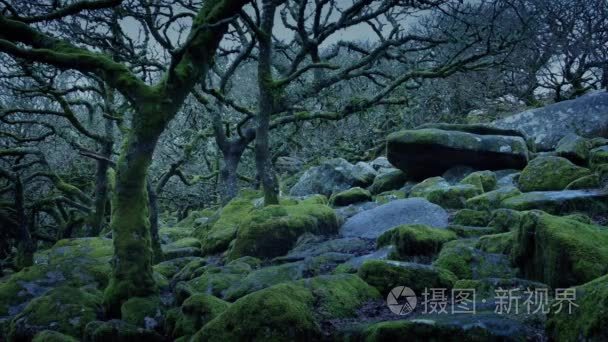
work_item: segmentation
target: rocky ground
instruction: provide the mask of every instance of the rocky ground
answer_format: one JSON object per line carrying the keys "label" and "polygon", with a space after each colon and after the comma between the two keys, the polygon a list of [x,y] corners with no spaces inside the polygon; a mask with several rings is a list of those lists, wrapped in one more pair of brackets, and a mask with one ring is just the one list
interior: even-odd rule
{"label": "rocky ground", "polygon": [[[418,129],[394,133],[387,138],[387,158],[353,164],[341,159],[329,160],[292,177],[279,206],[261,207],[260,193],[246,190],[221,209],[196,211],[183,221],[165,225],[160,231],[165,260],[153,266],[160,293],[158,297],[132,298],[121,307],[121,320],[108,320],[102,309],[101,294],[109,279],[112,240],[103,237],[63,240],[36,255],[36,265],[3,277],[0,284],[0,330],[8,341],[133,341],[338,340],[359,341],[410,340],[483,341],[608,340],[608,328],[604,327],[608,309],[608,231],[604,226],[608,201],[608,140],[567,134],[549,151],[537,153],[535,144],[518,131],[475,125],[429,125]],[[405,315],[394,314],[387,304],[403,305],[408,298],[389,299],[392,289],[401,285],[411,288],[417,299],[416,307]],[[461,296],[467,291],[476,295],[473,304]],[[564,306],[570,302],[575,303],[570,314]]]}

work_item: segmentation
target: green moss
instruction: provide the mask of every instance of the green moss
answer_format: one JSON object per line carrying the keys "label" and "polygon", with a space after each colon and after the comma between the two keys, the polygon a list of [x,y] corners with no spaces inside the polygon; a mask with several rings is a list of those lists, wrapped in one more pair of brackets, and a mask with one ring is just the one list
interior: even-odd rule
{"label": "green moss", "polygon": [[564,218],[569,219],[575,220],[581,222],[581,223],[592,224],[594,223],[592,219],[588,216],[582,213],[574,213],[569,215],[563,216]]}
{"label": "green moss", "polygon": [[471,264],[473,261],[473,253],[470,241],[464,240],[455,240],[445,244],[434,263],[435,266],[451,271],[459,279],[471,279],[473,275]]}
{"label": "green moss", "polygon": [[296,205],[287,206],[281,205],[271,205],[251,212],[243,221],[239,228],[237,236],[227,257],[232,260],[248,255],[257,257],[268,258],[283,255],[294,245],[298,237],[305,233],[320,235],[335,234],[338,229],[338,220],[333,210],[325,205],[301,203]]}
{"label": "green moss", "polygon": [[465,238],[473,238],[496,233],[496,229],[489,227],[484,227],[466,226],[450,224],[447,229],[455,233],[458,237]]}
{"label": "green moss", "polygon": [[495,173],[491,171],[477,171],[470,174],[460,181],[461,184],[468,184],[473,185],[482,190],[482,192],[486,192],[491,191],[495,189],[497,184],[497,179]]}
{"label": "green moss", "polygon": [[584,176],[573,181],[566,186],[565,190],[589,189],[600,188],[600,183],[599,176],[596,174],[592,174],[590,175]]}
{"label": "green moss", "polygon": [[395,246],[396,257],[403,258],[408,256],[423,255],[432,255],[439,252],[444,243],[457,238],[455,233],[446,229],[433,228],[425,225],[417,224],[411,225],[403,225],[392,229],[382,234],[377,240],[378,247],[391,244]]}
{"label": "green moss", "polygon": [[568,313],[568,307],[567,302],[563,304],[562,312],[558,313],[556,309],[551,311],[547,323],[547,331],[551,338],[557,341],[604,341],[608,340],[608,331],[606,328],[606,322],[608,319],[608,274],[576,288],[576,298],[575,302],[576,306],[572,308],[572,312]]}
{"label": "green moss", "polygon": [[[426,341],[430,342],[451,341],[482,341],[486,338],[488,338],[487,334],[476,332],[477,328],[471,328],[467,330],[461,328],[455,325],[450,325],[438,324],[431,320],[400,320],[396,321],[390,321],[377,323],[367,326],[359,333],[360,337],[357,340],[368,342],[395,341],[403,340],[405,336],[412,341]],[[471,336],[479,336],[478,338]]]}
{"label": "green moss", "polygon": [[32,342],[77,342],[78,340],[68,335],[63,334],[59,332],[51,330],[45,330],[36,334]]}
{"label": "green moss", "polygon": [[112,320],[108,321],[93,321],[86,325],[85,332],[84,341],[99,342],[122,342],[139,341],[160,342],[167,341],[164,337],[152,330],[144,329],[120,320]]}
{"label": "green moss", "polygon": [[335,206],[346,206],[351,204],[360,202],[371,201],[372,197],[369,191],[366,190],[359,187],[355,187],[341,192],[333,195],[330,199],[330,203]]}
{"label": "green moss", "polygon": [[381,295],[387,295],[395,286],[407,286],[416,292],[422,291],[426,288],[452,288],[453,283],[458,279],[450,271],[443,269],[421,264],[410,263],[384,260],[370,260],[365,262],[358,270],[358,274],[364,281],[373,286],[379,291]]}
{"label": "green moss", "polygon": [[559,157],[564,157],[579,165],[583,165],[586,164],[589,157],[590,148],[592,144],[589,140],[574,134],[568,134],[558,142],[555,151]]}
{"label": "green moss", "polygon": [[380,204],[385,204],[391,201],[398,199],[402,199],[406,197],[406,195],[404,191],[400,190],[392,190],[394,191],[389,191],[381,193],[375,196],[374,197],[374,201]]}
{"label": "green moss", "polygon": [[602,227],[583,223],[577,220],[550,215],[539,211],[534,211],[525,214],[520,225],[515,234],[511,257],[513,261],[527,278],[540,281],[554,287],[566,287],[581,284],[608,273],[608,231]]}
{"label": "green moss", "polygon": [[407,176],[402,170],[395,170],[380,174],[376,176],[372,184],[369,188],[369,191],[373,194],[378,194],[387,191],[395,190],[401,188],[407,180]]}
{"label": "green moss", "polygon": [[488,212],[468,209],[464,209],[457,211],[453,218],[452,223],[458,225],[469,226],[484,227],[488,225],[489,221],[489,217]]}
{"label": "green moss", "polygon": [[316,194],[308,196],[304,199],[299,201],[294,201],[290,203],[289,204],[285,198],[280,199],[280,204],[284,205],[301,203],[304,204],[318,204],[325,205],[329,204],[329,201],[327,197],[321,194]]}
{"label": "green moss", "polygon": [[14,315],[32,298],[42,295],[48,289],[60,286],[80,287],[85,285],[101,289],[107,285],[111,270],[109,262],[113,254],[112,241],[104,238],[81,238],[77,239],[67,239],[58,241],[52,248],[38,252],[34,256],[35,264],[5,278],[0,283],[0,316]]}
{"label": "green moss", "polygon": [[224,312],[207,324],[193,336],[192,341],[222,340],[227,341],[305,341],[319,339],[320,331],[311,309],[314,301],[314,296],[305,288],[299,285],[291,283],[287,283],[274,286],[251,294],[240,299],[233,304]]}
{"label": "green moss", "polygon": [[193,336],[193,341],[221,340],[234,341],[308,341],[321,339],[320,320],[352,316],[356,313],[356,309],[368,300],[377,299],[379,294],[355,275],[338,275],[336,276],[323,276],[292,282],[280,284],[252,293],[239,299],[224,312],[207,324]]}
{"label": "green moss", "polygon": [[162,305],[159,297],[155,296],[148,297],[133,297],[126,301],[121,307],[121,319],[128,323],[138,326],[153,329],[160,324],[160,320],[162,317]]}
{"label": "green moss", "polygon": [[87,290],[69,287],[59,287],[50,291],[43,296],[35,299],[30,302],[20,314],[13,318],[10,324],[9,340],[16,341],[31,340],[36,333],[45,330],[51,329],[70,336],[78,338],[82,336],[84,328],[87,323],[95,320],[101,311],[101,292],[93,290]]}
{"label": "green moss", "polygon": [[515,187],[509,186],[510,187],[505,187],[478,195],[468,199],[465,204],[465,207],[470,209],[477,210],[483,210],[487,211],[499,208],[502,201],[508,198],[516,196],[521,194],[521,191]]}
{"label": "green moss", "polygon": [[522,212],[514,210],[508,209],[497,209],[492,212],[490,221],[489,226],[494,228],[500,232],[505,232],[513,230],[518,228],[521,221]]}
{"label": "green moss", "polygon": [[608,207],[608,195],[600,191],[569,190],[567,191],[532,192],[509,198],[505,200],[501,203],[501,207],[522,211],[535,209],[542,210],[549,213],[562,215],[573,212],[583,212],[591,215],[600,214],[606,211]]}
{"label": "green moss", "polygon": [[159,229],[159,235],[160,239],[163,243],[168,241],[169,243],[183,239],[192,237],[194,231],[194,227],[178,226],[173,227],[164,227]]}
{"label": "green moss", "polygon": [[458,279],[508,278],[515,278],[516,270],[511,265],[508,255],[487,252],[477,248],[480,239],[466,239],[456,240],[446,243],[433,265],[447,269],[457,276]]}
{"label": "green moss", "polygon": [[239,226],[248,215],[248,214],[254,207],[254,199],[259,197],[259,192],[243,192],[237,197],[231,200],[228,204],[218,211],[217,216],[213,222],[201,228],[196,230],[195,235],[201,242],[204,254],[212,254],[225,251],[230,243],[235,238]]}
{"label": "green moss", "polygon": [[228,270],[223,270],[207,266],[205,272],[201,275],[193,279],[186,282],[177,284],[174,290],[177,301],[181,303],[185,299],[194,294],[205,293],[213,295],[217,297],[222,297],[225,291],[232,286],[239,283],[244,276],[242,273],[232,273]]}
{"label": "green moss", "polygon": [[192,247],[199,248],[201,247],[201,244],[199,240],[195,238],[191,237],[186,237],[166,245],[164,247],[168,249]]}
{"label": "green moss", "polygon": [[577,166],[565,158],[549,156],[538,157],[531,161],[521,173],[518,181],[519,187],[523,192],[538,191],[563,190],[572,182],[591,173],[589,169]]}
{"label": "green moss", "polygon": [[599,165],[606,164],[608,163],[608,146],[601,146],[590,151],[590,160],[589,164],[592,169],[596,169]]}
{"label": "green moss", "polygon": [[237,283],[232,285],[225,293],[225,298],[230,301],[233,301],[248,294],[280,283],[297,280],[303,277],[303,272],[304,268],[302,263],[297,262],[265,267],[250,273]]}
{"label": "green moss", "polygon": [[332,319],[350,317],[356,315],[357,309],[361,307],[367,301],[380,298],[380,294],[374,287],[370,286],[360,278],[354,275],[345,274],[341,275],[327,276],[321,276],[300,280],[297,283],[311,291],[318,305],[315,309],[315,314],[323,319]]}
{"label": "green moss", "polygon": [[421,197],[425,198],[431,202],[439,205],[445,208],[464,208],[466,200],[481,194],[482,190],[475,186],[470,184],[465,184],[451,185],[441,177],[435,177],[427,179],[413,187],[410,192],[410,197]]}
{"label": "green moss", "polygon": [[175,322],[169,331],[171,338],[175,338],[194,335],[197,331],[210,321],[228,309],[229,303],[210,295],[204,294],[197,294],[190,297],[184,301],[181,307],[177,310]]}
{"label": "green moss", "polygon": [[122,303],[129,298],[137,296],[150,296],[158,291],[153,275],[152,266],[153,255],[150,234],[150,228],[148,204],[148,195],[146,189],[146,178],[147,170],[151,162],[152,153],[135,153],[135,151],[141,151],[140,147],[143,142],[139,140],[142,134],[148,138],[143,132],[148,133],[148,125],[154,125],[152,118],[147,118],[144,123],[135,119],[133,123],[134,129],[126,138],[119,158],[116,165],[116,188],[113,194],[111,228],[112,228],[114,249],[112,275],[104,293],[104,304],[111,317],[117,315]]}
{"label": "green moss", "polygon": [[216,210],[208,209],[201,210],[195,210],[189,213],[187,217],[177,223],[175,227],[181,228],[185,230],[192,230],[196,227],[200,225],[198,222],[205,221],[205,219],[209,219],[214,216]]}
{"label": "green moss", "polygon": [[483,236],[480,238],[477,244],[477,248],[485,252],[491,253],[510,254],[512,246],[514,242],[514,233],[512,232],[503,233]]}
{"label": "green moss", "polygon": [[198,257],[184,257],[182,258],[178,258],[162,262],[154,266],[153,267],[154,272],[161,274],[165,277],[170,279],[189,263],[195,260],[205,260]]}

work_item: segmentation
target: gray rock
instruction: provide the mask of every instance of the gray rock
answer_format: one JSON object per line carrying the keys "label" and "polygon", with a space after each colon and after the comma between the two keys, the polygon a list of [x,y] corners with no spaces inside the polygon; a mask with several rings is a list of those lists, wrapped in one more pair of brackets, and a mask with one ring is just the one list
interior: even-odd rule
{"label": "gray rock", "polygon": [[407,198],[393,201],[370,210],[364,211],[349,218],[341,228],[340,234],[347,237],[358,237],[372,239],[376,238],[389,229],[404,224],[425,224],[434,227],[443,228],[447,227],[448,221],[448,213],[441,207],[421,198]]}
{"label": "gray rock", "polygon": [[608,192],[601,190],[565,190],[563,191],[541,191],[524,193],[520,195],[508,198],[502,201],[500,206],[504,208],[518,210],[522,211],[526,210],[539,209],[552,214],[562,214],[572,212],[580,212],[592,214],[603,212],[608,208]]}
{"label": "gray rock", "polygon": [[344,221],[345,220],[361,212],[375,208],[379,206],[379,204],[375,202],[365,202],[361,203],[358,203],[347,206],[334,209],[336,215]]}
{"label": "gray rock", "polygon": [[549,105],[541,108],[525,111],[493,122],[494,127],[521,130],[528,136],[533,138],[539,150],[548,150],[554,148],[560,139],[570,133],[575,133],[585,137],[594,137],[604,134],[608,128],[608,92],[594,92],[578,98]]}
{"label": "gray rock", "polygon": [[368,163],[376,170],[385,169],[389,169],[394,167],[393,166],[388,160],[386,157],[379,157]]}
{"label": "gray rock", "polygon": [[476,170],[469,166],[463,165],[456,165],[445,172],[442,176],[448,183],[452,184],[456,184],[462,180],[471,173]]}
{"label": "gray rock", "polygon": [[[504,131],[499,136],[500,130],[477,125],[466,129],[457,125],[453,125],[457,130],[448,130],[433,128],[427,128],[395,132],[387,137],[387,156],[390,162],[414,179],[424,179],[429,177],[441,175],[452,167],[459,165],[465,165],[479,170],[520,169],[526,165],[528,160],[528,149],[525,139],[518,135],[509,135],[514,133],[510,131]],[[447,129],[450,125],[442,125]]]}
{"label": "gray rock", "polygon": [[333,253],[354,254],[358,255],[366,253],[373,247],[369,240],[352,237],[333,239],[324,241],[321,237],[313,236],[307,236],[300,239],[297,246],[292,249],[286,256],[275,258],[274,261],[283,262],[289,262],[303,260],[310,257],[315,257],[327,253]]}
{"label": "gray rock", "polygon": [[324,162],[318,166],[311,168],[304,173],[290,191],[290,196],[305,196],[313,194],[321,194],[329,197],[335,192],[343,191],[356,186],[366,187],[372,183],[375,176],[371,168],[367,168],[360,165],[356,166],[341,158],[336,158]]}

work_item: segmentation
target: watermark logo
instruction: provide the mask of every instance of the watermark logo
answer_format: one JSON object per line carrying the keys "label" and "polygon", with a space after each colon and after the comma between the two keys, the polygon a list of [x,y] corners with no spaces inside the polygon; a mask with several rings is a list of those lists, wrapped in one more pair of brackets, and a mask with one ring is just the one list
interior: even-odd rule
{"label": "watermark logo", "polygon": [[400,315],[406,315],[412,312],[415,308],[417,304],[417,299],[416,295],[413,290],[408,287],[402,286],[398,286],[391,290],[387,297],[387,304],[390,310],[394,313]]}
{"label": "watermark logo", "polygon": [[[535,314],[539,313],[546,314],[552,312],[558,314],[562,312],[572,313],[579,306],[576,302],[576,292],[574,288],[565,288],[555,289],[555,293],[550,293],[548,288],[527,288],[523,289],[517,288],[505,289],[498,287],[494,292],[493,300],[487,293],[480,301],[484,307],[494,304],[494,313],[501,315],[506,314]],[[477,304],[477,297],[475,288],[465,289],[425,288],[420,300],[422,314],[476,314]],[[401,315],[406,315],[413,312],[419,302],[415,293],[410,287],[399,286],[392,289],[387,297],[387,305],[394,314]]]}

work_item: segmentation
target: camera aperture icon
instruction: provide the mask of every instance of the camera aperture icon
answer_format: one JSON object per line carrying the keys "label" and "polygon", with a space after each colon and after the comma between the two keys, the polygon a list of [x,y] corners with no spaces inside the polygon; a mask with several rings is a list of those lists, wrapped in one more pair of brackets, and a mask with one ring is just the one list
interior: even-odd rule
{"label": "camera aperture icon", "polygon": [[387,297],[387,304],[390,310],[394,313],[400,315],[406,315],[412,312],[415,308],[417,304],[417,298],[414,291],[408,287],[402,286],[398,286],[391,290]]}

